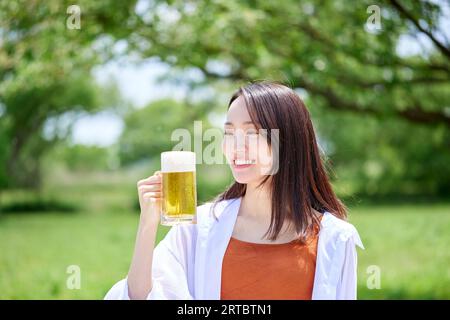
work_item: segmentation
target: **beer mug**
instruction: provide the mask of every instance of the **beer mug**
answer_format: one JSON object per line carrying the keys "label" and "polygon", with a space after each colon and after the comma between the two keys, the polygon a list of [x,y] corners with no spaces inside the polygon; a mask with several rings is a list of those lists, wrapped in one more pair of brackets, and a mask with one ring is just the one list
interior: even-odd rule
{"label": "beer mug", "polygon": [[196,223],[196,209],[197,205],[196,182],[196,161],[194,152],[184,151],[170,151],[161,153],[162,194],[162,198],[161,225],[187,224]]}

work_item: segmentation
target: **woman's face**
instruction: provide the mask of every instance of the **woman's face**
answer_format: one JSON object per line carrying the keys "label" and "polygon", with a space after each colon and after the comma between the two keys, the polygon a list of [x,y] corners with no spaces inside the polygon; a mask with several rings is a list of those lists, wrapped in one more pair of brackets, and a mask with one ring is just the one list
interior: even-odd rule
{"label": "woman's face", "polygon": [[258,183],[267,173],[270,168],[272,160],[270,147],[268,146],[267,141],[252,121],[249,114],[243,97],[239,96],[230,106],[224,126],[224,137],[222,147],[224,153],[227,160],[230,165],[234,178],[238,182],[243,184],[254,183]]}

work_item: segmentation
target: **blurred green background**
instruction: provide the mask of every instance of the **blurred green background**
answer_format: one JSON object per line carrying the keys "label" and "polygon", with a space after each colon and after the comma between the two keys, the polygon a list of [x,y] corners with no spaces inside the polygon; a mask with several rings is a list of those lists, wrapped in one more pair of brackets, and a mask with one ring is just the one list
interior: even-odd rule
{"label": "blurred green background", "polygon": [[[112,285],[126,275],[131,258],[139,215],[136,182],[159,168],[159,153],[175,147],[170,135],[174,129],[185,128],[193,133],[194,121],[202,121],[202,129],[222,126],[229,97],[242,84],[259,79],[278,80],[290,85],[305,101],[311,113],[320,145],[327,158],[334,187],[349,208],[349,219],[357,228],[367,249],[359,252],[359,299],[446,299],[450,298],[450,167],[450,5],[448,1],[410,1],[404,0],[368,1],[258,1],[147,1],[81,0],[73,2],[56,0],[38,1],[0,1],[0,299],[101,299]],[[210,200],[233,181],[227,165],[198,165],[198,194],[200,203]],[[81,273],[81,289],[69,289],[67,283],[70,265],[79,266]],[[373,265],[380,273],[380,288],[371,287]],[[161,227],[158,236],[159,241],[169,229]]]}

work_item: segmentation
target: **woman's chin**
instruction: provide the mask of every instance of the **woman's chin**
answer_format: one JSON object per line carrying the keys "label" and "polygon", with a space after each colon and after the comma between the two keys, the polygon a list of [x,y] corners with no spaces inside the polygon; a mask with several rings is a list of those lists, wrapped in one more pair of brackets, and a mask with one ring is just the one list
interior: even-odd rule
{"label": "woman's chin", "polygon": [[260,180],[260,177],[254,177],[256,176],[246,174],[233,172],[233,176],[236,182],[237,182],[241,184],[246,184],[258,181]]}

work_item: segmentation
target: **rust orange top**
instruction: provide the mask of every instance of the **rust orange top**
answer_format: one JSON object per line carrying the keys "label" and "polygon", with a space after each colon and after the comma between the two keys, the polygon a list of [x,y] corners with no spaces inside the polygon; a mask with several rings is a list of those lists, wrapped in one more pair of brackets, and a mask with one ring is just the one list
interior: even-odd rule
{"label": "rust orange top", "polygon": [[318,236],[317,232],[303,244],[295,240],[288,243],[276,244],[265,244],[242,241],[231,237],[222,262],[221,300],[272,299],[301,300],[311,300],[315,272]]}

